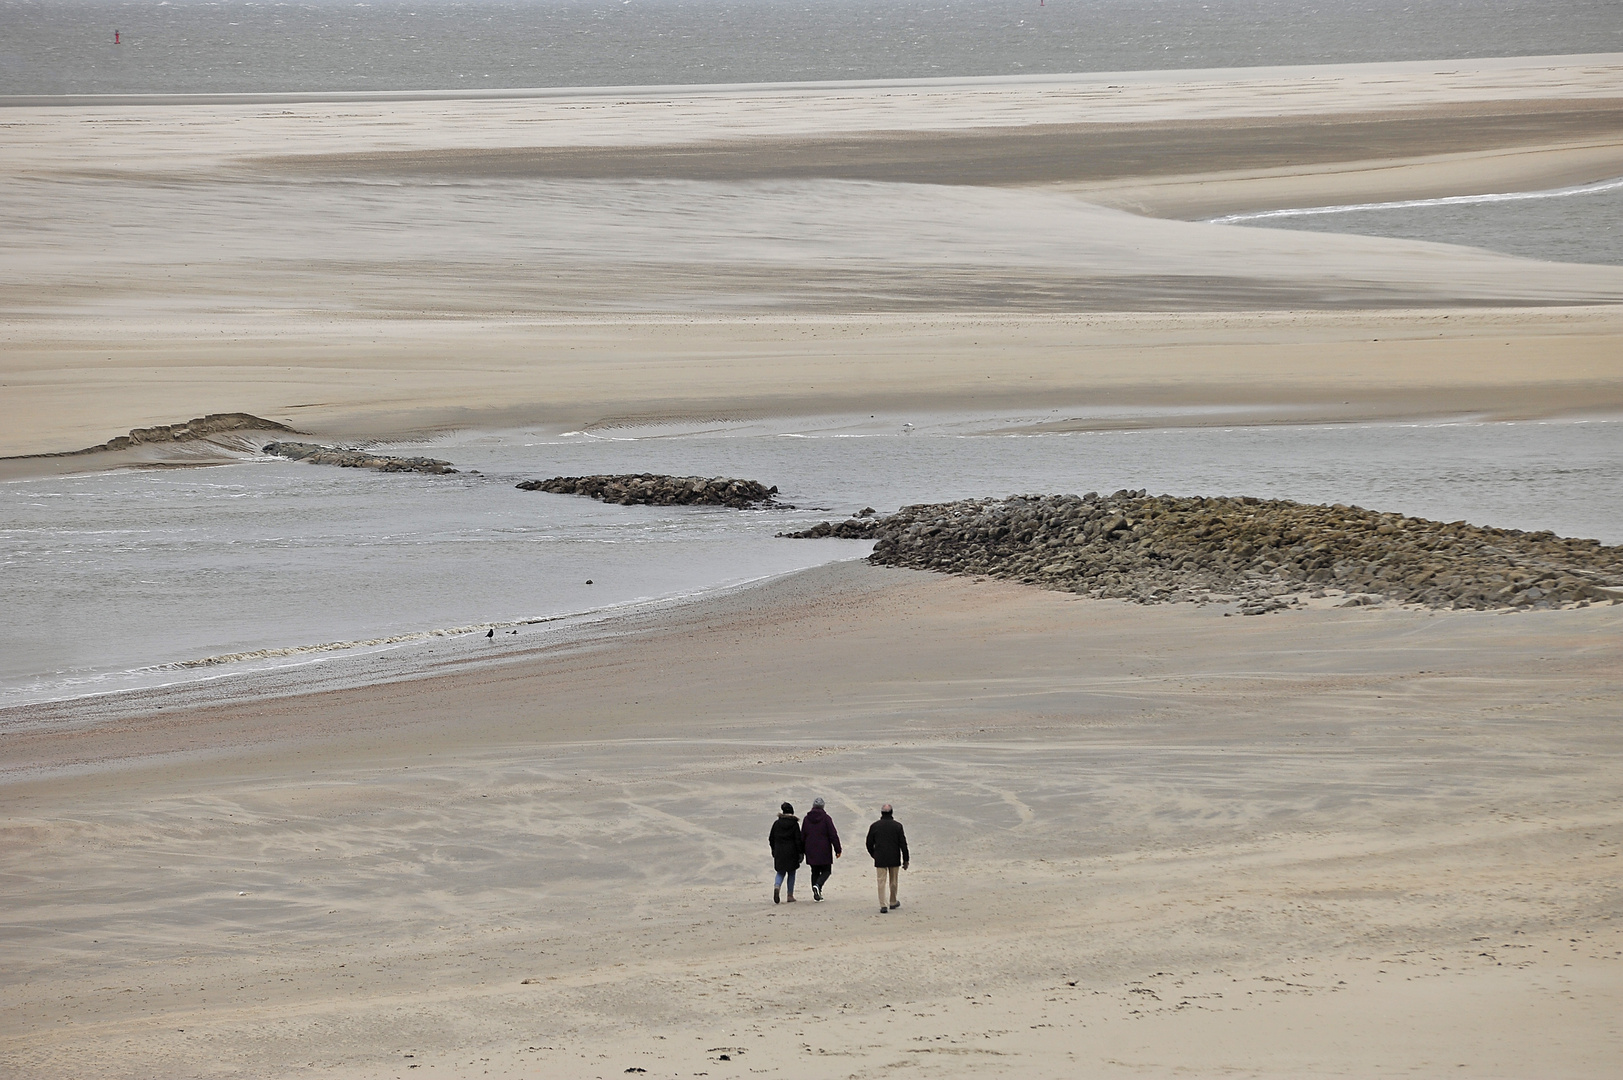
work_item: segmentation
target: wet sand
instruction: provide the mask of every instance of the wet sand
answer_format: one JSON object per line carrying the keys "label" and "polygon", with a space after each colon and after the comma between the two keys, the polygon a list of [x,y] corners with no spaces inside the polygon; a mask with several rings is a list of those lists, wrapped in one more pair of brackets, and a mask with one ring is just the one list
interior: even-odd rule
{"label": "wet sand", "polygon": [[[1165,189],[1174,184],[1234,187],[1234,180],[1282,175],[1300,183],[1305,176],[1382,171],[1414,174],[1470,159],[1475,177],[1449,186],[1447,194],[1476,194],[1509,188],[1554,187],[1623,172],[1623,98],[1588,101],[1503,101],[1324,116],[1248,116],[1118,123],[1035,124],[956,131],[878,131],[834,137],[757,138],[657,145],[494,147],[287,155],[252,159],[255,166],[296,176],[604,180],[654,179],[723,182],[818,179],[1004,187],[1060,184],[1118,205],[1125,200],[1118,190]],[[1227,207],[1209,194],[1184,191],[1180,202],[1161,196],[1169,216],[1217,215]],[[1428,181],[1412,175],[1378,181],[1389,198],[1426,197]],[[1261,209],[1249,195],[1229,194],[1237,207]]]}
{"label": "wet sand", "polygon": [[[205,1075],[492,1076],[737,1075],[855,1076],[906,1065],[955,1076],[992,1067],[1012,1075],[1351,1074],[1607,1076],[1623,1044],[1623,928],[1617,925],[1623,755],[1615,723],[1623,623],[1616,606],[1512,616],[1357,609],[1244,619],[1190,606],[1148,608],[847,563],[661,616],[608,625],[576,641],[421,681],[202,709],[157,696],[88,727],[12,731],[3,744],[5,998],[0,1060],[21,1074],[48,1076]],[[804,808],[824,795],[848,846],[822,904],[771,905],[765,832],[780,799]],[[860,840],[880,801],[895,802],[914,851],[898,911],[880,916]]]}
{"label": "wet sand", "polygon": [[[334,440],[391,438],[452,428],[513,429],[541,422],[566,430],[675,419],[826,415],[886,410],[978,413],[1059,406],[1085,416],[1113,406],[1134,410],[1134,424],[1190,424],[1186,406],[1226,406],[1218,422],[1329,422],[1456,416],[1513,419],[1623,410],[1623,307],[1559,309],[1187,314],[845,316],[521,321],[367,321],[364,329],[257,316],[235,323],[234,364],[223,364],[216,342],[187,324],[125,326],[116,339],[13,350],[4,442],[9,453],[40,453],[95,445],[137,424],[202,416],[219,402]],[[196,460],[211,447],[201,443],[75,458],[0,462],[0,476]],[[1119,425],[1094,418],[1074,427]]]}
{"label": "wet sand", "polygon": [[0,300],[9,316],[0,364],[0,456],[76,450],[138,427],[221,411],[247,411],[330,438],[400,436],[451,427],[592,423],[606,418],[827,413],[899,402],[971,411],[990,405],[1247,402],[1262,416],[1283,403],[1319,419],[1464,413],[1503,416],[1614,409],[1623,399],[1617,315],[1623,269],[1541,263],[1437,245],[1206,225],[1175,219],[1288,205],[1542,187],[1623,175],[1622,59],[1595,57],[821,86],[550,92],[504,98],[41,104],[5,108],[8,235]]}

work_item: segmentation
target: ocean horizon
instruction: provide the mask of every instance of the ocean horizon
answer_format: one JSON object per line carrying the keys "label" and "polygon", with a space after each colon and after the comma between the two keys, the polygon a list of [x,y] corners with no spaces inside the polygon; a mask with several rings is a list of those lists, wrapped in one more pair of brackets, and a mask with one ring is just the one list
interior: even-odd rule
{"label": "ocean horizon", "polygon": [[913,6],[872,0],[825,0],[814,7],[771,0],[437,0],[301,0],[0,0],[0,96],[471,90],[801,82],[1438,60],[1623,51],[1623,6],[1607,0],[1357,0],[1328,7],[1303,0],[936,0]]}

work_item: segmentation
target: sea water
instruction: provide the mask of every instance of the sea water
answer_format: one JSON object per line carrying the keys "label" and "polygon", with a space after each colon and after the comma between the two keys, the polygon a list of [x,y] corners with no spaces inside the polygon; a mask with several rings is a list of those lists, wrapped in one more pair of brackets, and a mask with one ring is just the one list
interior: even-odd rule
{"label": "sea water", "polygon": [[208,93],[471,89],[804,81],[1257,66],[1563,54],[1623,51],[1623,5],[1609,0],[991,0],[488,0],[0,0],[0,95]]}
{"label": "sea water", "polygon": [[[1389,511],[1623,542],[1623,421],[1201,427],[1031,435],[1006,433],[1056,416],[904,417],[897,415],[578,432],[514,432],[458,436],[398,449],[448,459],[466,471],[452,476],[385,474],[266,459],[200,469],[116,472],[0,483],[0,579],[6,583],[6,617],[0,624],[0,707],[282,669],[318,677],[323,664],[386,652],[394,675],[434,658],[484,655],[487,630],[528,643],[586,620],[678,600],[869,552],[865,541],[780,539],[775,534],[873,507],[883,513],[909,503],[1014,494],[1141,488],[1175,494],[1239,494],[1354,504]],[[778,486],[786,508],[627,507],[514,488],[525,478],[623,472],[742,476]]]}

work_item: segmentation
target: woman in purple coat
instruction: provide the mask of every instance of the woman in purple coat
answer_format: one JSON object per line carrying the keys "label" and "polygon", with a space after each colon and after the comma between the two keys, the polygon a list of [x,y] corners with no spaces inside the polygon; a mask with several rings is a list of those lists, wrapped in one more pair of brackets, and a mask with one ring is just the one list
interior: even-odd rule
{"label": "woman in purple coat", "polygon": [[814,800],[813,809],[806,815],[802,825],[802,831],[806,861],[811,870],[813,900],[819,902],[823,900],[822,888],[831,874],[833,861],[843,854],[837,830],[832,820],[826,812],[823,798],[819,797]]}

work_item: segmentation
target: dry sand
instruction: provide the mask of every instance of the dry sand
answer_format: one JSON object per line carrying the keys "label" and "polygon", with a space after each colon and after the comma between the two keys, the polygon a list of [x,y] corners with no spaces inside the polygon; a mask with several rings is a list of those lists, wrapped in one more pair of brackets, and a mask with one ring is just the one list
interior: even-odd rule
{"label": "dry sand", "polygon": [[[597,1076],[865,1076],[902,1066],[925,1074],[1610,1077],[1622,1048],[1623,749],[1616,719],[1623,626],[1618,607],[1516,615],[1336,609],[1241,620],[1212,608],[1135,606],[846,563],[663,616],[606,626],[574,643],[516,649],[513,662],[389,686],[199,710],[157,694],[92,727],[15,730],[3,742],[5,1000],[0,1065],[18,1076]],[[802,808],[824,795],[848,845],[823,904],[771,905],[766,829],[781,798]],[[882,800],[895,802],[914,851],[899,910],[881,917],[860,839]]]}
{"label": "dry sand", "polygon": [[[506,663],[456,665],[422,680],[251,702],[170,691],[0,715],[0,1073],[27,1077],[800,1075],[1239,1075],[1612,1076],[1623,1048],[1618,607],[1510,615],[1357,609],[1226,619],[1216,609],[1089,602],[1002,585],[843,565],[564,640],[526,638]],[[4,109],[0,177],[0,455],[72,450],[145,425],[240,409],[333,437],[377,437],[451,426],[637,423],[665,417],[1071,405],[1077,427],[1122,404],[1151,424],[1197,404],[1260,420],[1459,414],[1540,415],[1623,406],[1623,269],[1551,265],[1432,245],[1224,228],[1175,219],[1240,209],[1580,182],[1623,174],[1622,57],[869,85],[382,100],[35,104]],[[765,834],[777,801],[824,795],[851,846],[823,904],[770,905]],[[877,802],[894,800],[916,852],[899,911],[880,917],[859,841]]]}

